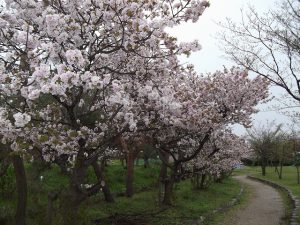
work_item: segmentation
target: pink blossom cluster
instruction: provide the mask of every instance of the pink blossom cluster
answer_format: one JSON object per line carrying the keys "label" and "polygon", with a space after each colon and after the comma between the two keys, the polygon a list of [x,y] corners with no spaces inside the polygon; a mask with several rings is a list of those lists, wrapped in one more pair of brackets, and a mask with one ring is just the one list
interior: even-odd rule
{"label": "pink blossom cluster", "polygon": [[211,137],[211,140],[205,146],[203,150],[197,157],[189,162],[186,166],[196,171],[200,170],[199,171],[200,174],[208,174],[217,177],[225,173],[231,172],[236,166],[241,164],[241,161],[244,156],[248,154],[251,149],[249,145],[245,141],[245,140],[233,134],[229,129],[216,131]]}
{"label": "pink blossom cluster", "polygon": [[70,160],[83,160],[90,162],[113,150],[116,139],[121,136],[127,139],[145,134],[151,136],[159,148],[166,148],[175,157],[180,154],[185,156],[187,162],[190,157],[198,155],[205,141],[217,131],[226,129],[235,122],[249,127],[251,114],[256,112],[255,106],[267,97],[268,82],[260,77],[250,79],[246,71],[235,68],[204,75],[196,74],[192,66],[182,66],[177,57],[181,54],[189,54],[200,49],[199,42],[180,43],[166,32],[166,28],[175,26],[187,21],[196,22],[209,4],[206,0],[180,0],[169,1],[149,0],[145,1],[117,0],[56,1],[6,0],[6,9],[0,13],[0,69],[0,97],[4,106],[1,110],[1,135],[6,139],[8,129],[15,132],[10,137],[11,147],[16,149],[20,142],[27,142],[27,149],[35,147],[41,149],[45,159],[50,161],[62,155],[69,155]]}

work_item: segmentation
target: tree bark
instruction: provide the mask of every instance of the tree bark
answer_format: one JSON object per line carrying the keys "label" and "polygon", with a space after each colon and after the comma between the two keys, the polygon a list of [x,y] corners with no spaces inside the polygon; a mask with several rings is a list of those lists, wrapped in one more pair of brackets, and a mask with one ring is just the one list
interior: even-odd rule
{"label": "tree bark", "polygon": [[160,170],[159,181],[158,179],[159,193],[159,202],[162,202],[163,200],[165,188],[165,183],[167,176],[167,166],[162,162]]}
{"label": "tree bark", "polygon": [[193,176],[196,178],[194,178],[196,182],[195,181],[196,185],[196,189],[200,188],[200,177],[198,173],[197,173]]}
{"label": "tree bark", "polygon": [[173,187],[176,180],[176,176],[178,169],[180,166],[180,165],[175,163],[173,168],[172,169],[171,174],[169,178],[165,180],[165,190],[164,195],[163,204],[167,205],[171,205],[172,203]]}
{"label": "tree bark", "polygon": [[27,183],[26,176],[23,159],[20,156],[16,155],[12,158],[14,170],[16,180],[17,196],[17,205],[15,217],[15,224],[18,225],[25,225],[26,223],[26,216],[27,196]]}
{"label": "tree bark", "polygon": [[71,184],[69,189],[62,192],[61,197],[61,209],[63,221],[63,225],[71,225],[69,224],[76,225],[81,225],[81,219],[79,214],[79,210],[80,204],[84,201],[85,197],[78,191],[76,187],[75,187]]}
{"label": "tree bark", "polygon": [[282,179],[282,173],[283,167],[283,163],[281,161],[280,166],[279,179]]}
{"label": "tree bark", "polygon": [[126,177],[125,182],[126,188],[125,195],[128,197],[132,197],[134,191],[133,189],[134,171],[134,161],[138,153],[138,151],[134,151],[134,148],[130,148],[125,140],[121,137],[119,140],[121,146],[123,150],[124,153],[125,151],[126,167]]}
{"label": "tree bark", "polygon": [[261,166],[262,170],[262,176],[265,176],[266,174],[266,167],[263,165]]}
{"label": "tree bark", "polygon": [[76,163],[73,170],[72,171],[70,182],[69,189],[62,192],[61,197],[62,201],[61,202],[61,208],[63,220],[63,224],[66,225],[81,225],[82,223],[79,213],[80,204],[87,198],[87,195],[83,192],[84,188],[80,186],[84,183],[84,180],[86,176],[87,167],[84,163],[84,161],[83,150],[82,152],[78,153],[76,161]]}
{"label": "tree bark", "polygon": [[263,157],[261,161],[262,177],[263,176],[267,175],[266,174],[266,161]]}
{"label": "tree bark", "polygon": [[275,172],[278,174],[279,173],[277,165],[275,165]]}
{"label": "tree bark", "polygon": [[299,166],[296,166],[297,172],[297,184],[300,184],[300,177]]}
{"label": "tree bark", "polygon": [[102,161],[101,164],[101,168],[97,162],[94,162],[92,166],[93,166],[94,171],[97,177],[98,181],[102,182],[103,180],[102,191],[106,202],[110,202],[111,203],[115,202],[113,197],[107,184],[105,180],[105,178],[103,172],[105,165],[105,161]]}
{"label": "tree bark", "polygon": [[65,175],[69,175],[68,166],[67,164],[68,160],[68,156],[66,154],[62,154],[60,157],[55,160],[55,163],[60,167],[61,173]]}
{"label": "tree bark", "polygon": [[149,162],[149,158],[145,156],[144,157],[144,168],[148,168],[150,166]]}
{"label": "tree bark", "polygon": [[205,187],[205,183],[206,175],[204,174],[202,174],[201,179],[200,185],[200,189],[204,189]]}
{"label": "tree bark", "polygon": [[175,180],[175,178],[172,174],[170,177],[170,178],[165,180],[164,185],[165,183],[164,188],[165,188],[164,192],[164,196],[163,201],[162,203],[166,205],[171,205],[172,203],[172,198],[173,188]]}
{"label": "tree bark", "polygon": [[59,195],[59,191],[53,191],[48,193],[48,198],[47,211],[45,221],[46,219],[45,223],[46,225],[50,225],[52,224],[53,214],[54,207],[53,206],[53,202],[57,199]]}
{"label": "tree bark", "polygon": [[128,151],[127,154],[127,166],[126,183],[126,193],[125,193],[127,197],[132,197],[134,191],[133,189],[134,171],[134,154],[132,152]]}
{"label": "tree bark", "polygon": [[159,176],[162,182],[163,181],[167,178],[167,167],[163,162],[161,165],[160,171],[160,175]]}

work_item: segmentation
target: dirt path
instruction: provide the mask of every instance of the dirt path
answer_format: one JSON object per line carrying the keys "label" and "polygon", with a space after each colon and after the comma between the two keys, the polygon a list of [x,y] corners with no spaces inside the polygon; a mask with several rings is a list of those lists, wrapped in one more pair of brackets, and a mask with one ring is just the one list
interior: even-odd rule
{"label": "dirt path", "polygon": [[238,209],[230,219],[219,224],[226,225],[281,225],[281,219],[284,215],[284,207],[283,202],[279,193],[273,188],[269,186],[259,182],[255,181],[249,179],[244,176],[239,176],[235,178],[243,183],[247,185],[252,189],[252,193],[248,204],[240,209]]}

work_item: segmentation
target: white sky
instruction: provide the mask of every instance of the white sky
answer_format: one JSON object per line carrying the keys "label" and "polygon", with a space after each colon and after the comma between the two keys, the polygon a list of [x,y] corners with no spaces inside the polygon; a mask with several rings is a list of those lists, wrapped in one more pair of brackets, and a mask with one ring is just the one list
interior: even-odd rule
{"label": "white sky", "polygon": [[[206,10],[197,23],[192,23],[184,24],[171,31],[171,34],[177,37],[179,41],[189,41],[198,39],[202,46],[202,50],[196,53],[194,53],[188,58],[182,58],[183,62],[188,62],[194,64],[196,69],[199,73],[212,72],[219,69],[223,69],[224,64],[227,68],[235,64],[225,58],[223,53],[218,46],[218,41],[216,38],[216,34],[220,29],[216,23],[216,22],[223,21],[226,17],[230,18],[234,21],[238,22],[241,17],[241,9],[246,8],[249,3],[255,7],[258,12],[263,12],[274,6],[276,1],[274,0],[211,0],[211,6]],[[265,124],[269,121],[275,120],[278,123],[282,123],[286,124],[290,122],[289,118],[269,109],[274,104],[278,102],[271,101],[266,105],[261,105],[258,107],[261,111],[253,116],[253,125]],[[282,91],[278,88],[271,88],[271,94],[277,96],[277,97],[282,95]],[[235,126],[234,129],[236,133],[241,135],[246,133],[244,128],[240,126]]]}

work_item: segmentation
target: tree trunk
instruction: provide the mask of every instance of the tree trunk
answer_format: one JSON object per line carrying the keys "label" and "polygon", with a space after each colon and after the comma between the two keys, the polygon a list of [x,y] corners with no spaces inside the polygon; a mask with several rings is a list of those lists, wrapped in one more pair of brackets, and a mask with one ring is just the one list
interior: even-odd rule
{"label": "tree trunk", "polygon": [[46,220],[45,224],[48,225],[52,225],[53,211],[53,201],[49,195],[48,196],[47,210],[46,215]]}
{"label": "tree trunk", "polygon": [[125,182],[126,188],[125,194],[127,197],[131,197],[133,194],[133,189],[134,171],[134,161],[138,154],[138,151],[134,151],[134,148],[130,148],[125,140],[121,137],[120,137],[119,141],[122,148],[125,153],[126,165],[126,169],[127,173],[126,174],[126,178]]}
{"label": "tree trunk", "polygon": [[167,167],[163,162],[161,165],[159,179],[158,183],[159,187],[159,202],[162,202],[163,200],[165,189],[165,183],[167,176]]}
{"label": "tree trunk", "polygon": [[67,166],[68,159],[68,155],[64,154],[60,155],[55,161],[55,162],[60,168],[62,174],[66,175],[70,175],[69,171],[68,170],[68,164]]}
{"label": "tree trunk", "polygon": [[262,158],[261,162],[262,176],[265,176],[266,174],[266,159]]}
{"label": "tree trunk", "polygon": [[172,172],[170,178],[165,180],[165,190],[164,195],[163,204],[167,205],[171,205],[172,204],[172,200],[173,188],[176,178],[176,174],[178,169],[180,165],[179,165],[175,163],[174,167],[172,168]]}
{"label": "tree trunk", "polygon": [[149,158],[145,156],[144,157],[144,168],[149,168],[150,164],[149,163]]}
{"label": "tree trunk", "polygon": [[281,161],[280,166],[279,179],[282,179],[282,173],[283,167],[283,163]]}
{"label": "tree trunk", "polygon": [[84,183],[84,182],[86,175],[87,167],[84,163],[84,160],[83,151],[79,153],[78,153],[75,166],[72,172],[71,176],[69,189],[62,192],[61,197],[61,208],[63,220],[63,224],[66,225],[81,225],[82,223],[82,218],[80,217],[79,210],[81,204],[87,197],[87,195],[83,192],[84,188],[80,186]]}
{"label": "tree trunk", "polygon": [[106,182],[105,179],[103,172],[105,166],[105,162],[103,160],[101,163],[101,167],[99,166],[97,162],[94,162],[92,166],[93,166],[94,171],[97,177],[98,181],[102,182],[103,180],[102,191],[106,202],[110,202],[110,203],[114,202],[114,199]]}
{"label": "tree trunk", "polygon": [[262,176],[265,176],[266,174],[266,167],[265,166],[261,166],[262,170]]}
{"label": "tree trunk", "polygon": [[296,166],[297,172],[297,184],[300,184],[300,177],[299,166]]}
{"label": "tree trunk", "polygon": [[27,195],[27,183],[26,176],[23,159],[20,156],[16,155],[12,158],[14,170],[16,180],[17,196],[17,205],[15,217],[15,224],[18,225],[25,225],[26,223],[26,215]]}
{"label": "tree trunk", "polygon": [[279,173],[278,168],[277,164],[276,166],[275,164],[275,172],[278,174]]}
{"label": "tree trunk", "polygon": [[163,181],[167,178],[167,167],[163,162],[161,165],[160,174],[159,176],[162,182]]}
{"label": "tree trunk", "polygon": [[172,203],[172,198],[173,188],[175,180],[175,178],[172,174],[170,178],[171,179],[166,179],[164,183],[165,184],[164,187],[165,188],[164,192],[164,196],[163,201],[162,203],[166,205],[171,205]]}
{"label": "tree trunk", "polygon": [[80,205],[84,200],[86,196],[85,196],[72,184],[70,184],[70,188],[68,190],[64,190],[61,195],[61,199],[60,203],[61,203],[60,208],[62,215],[63,221],[62,225],[71,225],[69,224],[76,225],[81,225],[82,223],[82,219],[79,214],[79,211]]}
{"label": "tree trunk", "polygon": [[200,189],[200,177],[199,173],[197,173],[195,174],[196,184],[196,189]]}
{"label": "tree trunk", "polygon": [[54,201],[57,200],[57,199],[59,195],[59,191],[54,192],[54,191],[48,193],[48,200],[46,216],[45,220],[46,219],[45,223],[46,225],[50,225],[52,224],[53,212],[54,209],[53,204]]}
{"label": "tree trunk", "polygon": [[132,197],[133,193],[133,189],[134,171],[134,155],[131,151],[127,152],[127,166],[126,183],[126,193],[125,193],[127,197]]}
{"label": "tree trunk", "polygon": [[205,187],[206,174],[202,174],[201,178],[200,189],[204,189]]}

